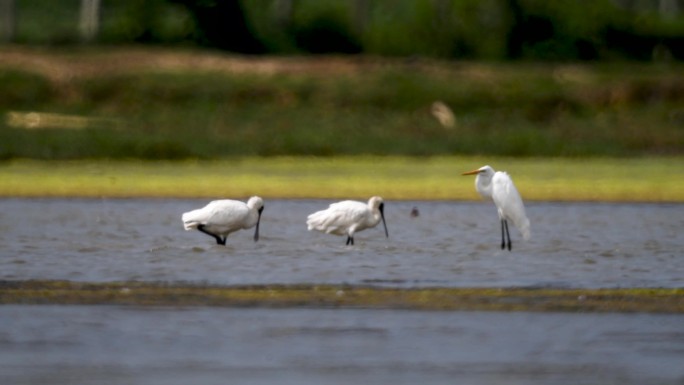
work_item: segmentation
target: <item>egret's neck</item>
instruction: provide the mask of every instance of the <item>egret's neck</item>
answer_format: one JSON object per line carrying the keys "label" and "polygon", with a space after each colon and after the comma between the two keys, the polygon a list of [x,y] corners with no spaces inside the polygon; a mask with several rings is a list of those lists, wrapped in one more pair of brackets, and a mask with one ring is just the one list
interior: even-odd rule
{"label": "egret's neck", "polygon": [[485,198],[492,198],[492,180],[491,176],[485,176],[478,174],[475,181],[476,189],[481,196]]}

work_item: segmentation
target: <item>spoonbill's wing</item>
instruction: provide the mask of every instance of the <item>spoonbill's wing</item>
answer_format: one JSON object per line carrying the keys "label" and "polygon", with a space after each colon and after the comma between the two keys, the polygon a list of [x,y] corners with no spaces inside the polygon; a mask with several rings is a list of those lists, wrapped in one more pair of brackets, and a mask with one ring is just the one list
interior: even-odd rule
{"label": "spoonbill's wing", "polygon": [[241,222],[247,214],[249,210],[247,206],[243,202],[231,200],[217,200],[210,202],[207,206],[183,214],[182,217],[186,230],[195,228],[200,224],[213,227],[232,227]]}
{"label": "spoonbill's wing", "polygon": [[346,233],[347,229],[353,225],[361,221],[369,210],[367,205],[363,203],[354,201],[344,201],[331,204],[328,209],[316,212],[308,216],[307,221],[308,229],[341,235]]}

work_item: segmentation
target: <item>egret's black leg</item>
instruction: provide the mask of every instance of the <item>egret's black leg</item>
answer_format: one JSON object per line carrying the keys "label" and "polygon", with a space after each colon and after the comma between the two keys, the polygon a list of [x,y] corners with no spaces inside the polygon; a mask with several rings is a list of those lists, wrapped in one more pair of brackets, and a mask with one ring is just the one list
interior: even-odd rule
{"label": "egret's black leg", "polygon": [[222,238],[217,235],[210,232],[205,229],[205,226],[200,224],[197,228],[200,232],[204,233],[214,238],[219,245],[225,245],[227,237]]}
{"label": "egret's black leg", "polygon": [[502,219],[501,222],[501,238],[502,236],[501,248],[502,250],[505,249],[506,244],[505,239],[505,220]]}
{"label": "egret's black leg", "polygon": [[354,242],[353,237],[349,236],[348,237],[346,243],[346,245],[354,245]]}
{"label": "egret's black leg", "polygon": [[[507,243],[507,247],[509,251],[511,250],[512,246],[512,245],[510,237],[509,228],[506,220],[503,221],[507,238],[508,242]],[[503,245],[502,243],[502,247],[503,249]]]}

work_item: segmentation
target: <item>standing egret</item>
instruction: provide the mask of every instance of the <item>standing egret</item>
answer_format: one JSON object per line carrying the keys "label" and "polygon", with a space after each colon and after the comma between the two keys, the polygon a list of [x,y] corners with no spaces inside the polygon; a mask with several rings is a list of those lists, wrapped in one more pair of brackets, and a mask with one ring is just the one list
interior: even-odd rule
{"label": "standing egret", "polygon": [[262,198],[253,195],[246,203],[234,200],[216,200],[211,202],[202,208],[187,212],[182,215],[182,219],[185,230],[189,230],[196,229],[216,239],[217,244],[225,245],[227,236],[231,233],[241,229],[247,229],[256,225],[254,237],[255,243],[259,238],[259,224],[264,205]]}
{"label": "standing egret", "polygon": [[375,196],[370,198],[367,204],[362,202],[347,200],[331,204],[327,209],[316,212],[307,217],[307,226],[309,231],[315,230],[329,234],[340,235],[347,235],[346,245],[354,245],[354,233],[365,229],[374,227],[382,220],[386,236],[389,237],[384,215],[384,203],[381,197]]}
{"label": "standing egret", "polygon": [[476,175],[475,184],[476,189],[483,198],[489,198],[493,200],[497,208],[501,224],[502,239],[501,248],[511,250],[511,243],[508,225],[508,220],[512,221],[515,226],[520,232],[525,240],[530,239],[530,226],[521,197],[512,180],[506,172],[496,171],[488,165],[486,165],[478,169],[463,173],[462,175]]}

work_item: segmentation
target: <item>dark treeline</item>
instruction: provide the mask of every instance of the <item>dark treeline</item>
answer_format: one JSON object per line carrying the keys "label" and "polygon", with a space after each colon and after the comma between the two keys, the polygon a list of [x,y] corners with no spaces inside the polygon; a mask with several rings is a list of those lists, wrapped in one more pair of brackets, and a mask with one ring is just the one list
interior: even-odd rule
{"label": "dark treeline", "polygon": [[[394,56],[426,56],[444,58],[499,60],[519,59],[530,60],[593,60],[616,59],[649,60],[684,59],[684,0],[605,0],[587,1],[565,0],[324,0],[81,0],[1,0],[2,12],[0,33],[4,40],[21,44],[71,44],[85,41],[96,44],[128,44],[133,43],[200,46],[247,54],[290,54],[357,53]],[[96,4],[96,12],[90,12],[96,31],[84,39],[84,4]]]}

